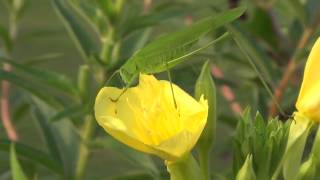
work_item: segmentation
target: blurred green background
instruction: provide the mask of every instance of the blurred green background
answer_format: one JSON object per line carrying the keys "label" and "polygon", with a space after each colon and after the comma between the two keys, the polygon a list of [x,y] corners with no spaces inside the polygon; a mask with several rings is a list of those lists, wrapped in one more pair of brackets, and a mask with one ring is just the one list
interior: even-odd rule
{"label": "blurred green background", "polygon": [[[204,60],[210,60],[212,72],[217,88],[218,106],[218,119],[216,131],[216,138],[211,158],[212,166],[212,174],[218,179],[222,176],[230,177],[232,170],[232,141],[235,129],[239,116],[246,107],[250,106],[254,115],[257,110],[265,117],[280,115],[280,119],[284,119],[294,111],[294,107],[301,80],[301,75],[308,52],[319,35],[320,4],[319,0],[218,0],[214,1],[206,0],[126,0],[118,19],[105,21],[116,21],[115,31],[138,29],[127,35],[119,33],[118,38],[114,40],[121,43],[121,49],[115,61],[123,62],[131,56],[135,50],[139,49],[149,42],[164,34],[171,32],[188,25],[201,18],[213,15],[231,8],[242,5],[247,6],[247,10],[243,16],[234,22],[230,26],[218,29],[201,39],[200,44],[217,37],[224,31],[228,31],[239,38],[242,45],[246,50],[258,69],[259,73],[255,72],[245,56],[241,52],[232,38],[223,41],[189,58],[187,62],[172,69],[171,74],[174,82],[192,95],[194,91],[194,86]],[[94,62],[88,62],[80,52],[53,4],[53,0],[27,0],[23,11],[17,23],[18,29],[17,37],[9,57],[16,62],[25,66],[51,71],[71,79],[77,85],[79,65],[89,64],[91,69],[88,86],[89,100],[77,99],[78,94],[74,96],[68,96],[62,91],[51,87],[50,83],[39,81],[33,76],[23,75],[24,71],[19,72],[19,68],[14,68],[12,72],[46,96],[60,99],[62,106],[55,108],[50,107],[45,110],[47,104],[36,100],[40,97],[31,90],[24,91],[24,87],[14,83],[10,88],[10,109],[12,122],[19,137],[18,142],[35,150],[39,150],[48,155],[52,154],[49,143],[56,143],[62,160],[64,171],[62,176],[44,165],[47,161],[32,160],[38,154],[24,154],[17,145],[17,152],[23,168],[29,177],[35,179],[68,179],[73,177],[77,161],[78,146],[80,142],[86,117],[92,113],[92,109],[75,115],[71,111],[58,120],[50,121],[50,117],[73,105],[79,105],[90,109],[99,85],[98,81],[94,74],[107,69],[105,65]],[[161,161],[154,157],[150,157],[128,149],[111,138],[94,122],[95,129],[88,143],[90,153],[82,179],[106,179],[127,174],[144,174],[148,172],[156,172],[167,176],[165,167]],[[79,9],[94,25],[89,25],[82,15],[75,16],[84,22],[85,26],[84,33],[92,37],[102,47],[101,40],[110,26],[103,25],[104,20],[98,19],[102,16],[98,1],[80,0],[64,1]],[[287,115],[279,114],[279,110],[270,114],[272,99],[259,78],[260,74],[272,92],[277,89],[292,60],[295,65],[295,71],[291,72],[290,79],[282,90],[281,98],[277,97],[281,107]],[[11,179],[8,147],[9,141],[4,127],[0,123],[0,179]],[[0,23],[1,27],[8,30],[9,16],[10,11],[5,4],[11,1],[2,0],[0,4]],[[48,132],[37,118],[36,112],[40,109],[47,120],[51,135],[60,137],[54,137],[55,142],[49,142],[44,132]],[[0,46],[0,54],[5,54],[5,44],[2,38]],[[157,74],[160,79],[167,79],[166,72]],[[99,29],[100,33],[95,33],[93,26]],[[9,79],[1,74],[0,78]],[[156,166],[160,170],[153,170]]]}

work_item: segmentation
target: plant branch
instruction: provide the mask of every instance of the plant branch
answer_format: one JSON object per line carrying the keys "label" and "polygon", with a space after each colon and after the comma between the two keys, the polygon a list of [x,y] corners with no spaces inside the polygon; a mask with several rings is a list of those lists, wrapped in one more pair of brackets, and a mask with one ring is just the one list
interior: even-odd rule
{"label": "plant branch", "polygon": [[85,122],[83,126],[82,132],[81,143],[80,145],[78,158],[76,166],[75,175],[75,179],[78,180],[84,179],[85,172],[86,166],[90,153],[89,147],[87,145],[90,140],[91,140],[93,132],[94,132],[95,125],[95,121],[93,117],[90,115],[88,115],[86,119],[85,117]]}
{"label": "plant branch", "polygon": [[[17,141],[18,139],[18,135],[12,123],[10,113],[10,104],[9,100],[10,94],[10,84],[7,80],[2,80],[1,83],[1,93],[2,91],[1,98],[1,108],[0,106],[1,112],[1,117],[4,128],[8,137],[11,141]],[[11,43],[12,45],[15,40],[17,35],[17,25],[16,14],[12,12],[12,13],[9,14],[9,34]],[[7,63],[3,63],[3,70],[9,72],[12,70],[11,65]],[[8,56],[11,56],[12,52],[12,47],[6,47],[6,52]]]}
{"label": "plant branch", "polygon": [[[319,16],[317,16],[318,18],[309,26],[305,29],[298,43],[294,54],[290,59],[286,69],[278,85],[275,89],[274,92],[274,96],[276,100],[279,104],[282,100],[285,90],[289,83],[289,82],[297,67],[297,55],[307,44],[312,35],[319,24],[320,20]],[[279,110],[275,102],[272,102],[269,108],[269,116],[272,117],[278,114]]]}

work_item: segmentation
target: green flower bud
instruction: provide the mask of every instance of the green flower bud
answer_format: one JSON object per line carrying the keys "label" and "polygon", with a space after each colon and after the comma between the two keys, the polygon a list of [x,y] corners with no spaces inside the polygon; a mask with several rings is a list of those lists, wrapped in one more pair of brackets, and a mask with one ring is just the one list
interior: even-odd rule
{"label": "green flower bud", "polygon": [[300,166],[303,153],[303,151],[305,147],[306,140],[309,134],[310,130],[312,126],[312,122],[305,116],[299,113],[295,113],[294,115],[294,119],[291,123],[289,132],[287,145],[284,157],[283,170],[283,175],[285,180],[290,180],[294,179],[297,175]]}
{"label": "green flower bud", "polygon": [[183,157],[177,161],[166,161],[167,169],[170,174],[170,180],[204,180],[204,178],[198,165],[196,161],[191,154],[187,154],[187,155]]}
{"label": "green flower bud", "polygon": [[89,93],[88,91],[90,86],[89,85],[90,76],[89,67],[87,65],[83,65],[81,66],[80,66],[78,74],[78,89],[81,97],[83,101],[86,101],[88,98]]}
{"label": "green flower bud", "polygon": [[237,180],[255,180],[256,178],[256,176],[252,166],[252,156],[250,153],[247,157],[245,162],[237,174],[236,179]]}
{"label": "green flower bud", "polygon": [[314,154],[311,154],[309,160],[303,163],[300,168],[299,171],[298,175],[297,176],[297,180],[310,180],[314,179],[316,171],[316,164],[315,160],[316,160],[314,156],[312,155]]}
{"label": "green flower bud", "polygon": [[199,157],[200,165],[207,180],[208,178],[209,180],[209,161],[210,157],[208,157],[210,153],[210,151],[213,145],[215,137],[216,119],[216,88],[211,75],[210,70],[209,61],[206,61],[203,66],[201,73],[197,80],[195,87],[195,98],[199,100],[202,95],[203,95],[205,99],[207,99],[209,108],[208,113],[207,123],[203,132],[197,144],[197,150]]}

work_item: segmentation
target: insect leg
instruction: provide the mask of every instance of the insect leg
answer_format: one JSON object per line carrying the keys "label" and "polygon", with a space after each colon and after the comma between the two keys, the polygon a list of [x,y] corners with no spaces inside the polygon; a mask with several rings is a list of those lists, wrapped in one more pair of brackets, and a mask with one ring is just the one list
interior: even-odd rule
{"label": "insect leg", "polygon": [[126,85],[124,89],[119,95],[116,99],[111,98],[109,99],[113,102],[117,102],[120,98],[129,88],[133,83],[137,76],[138,75],[134,75],[134,76],[130,82]]}
{"label": "insect leg", "polygon": [[173,98],[174,105],[177,110],[177,105],[174,93],[172,82],[171,76],[168,64],[168,62],[166,62],[167,71],[169,82],[170,80],[170,85]]}
{"label": "insect leg", "polygon": [[111,75],[102,85],[102,86],[109,85],[112,79],[116,74],[120,72],[121,71],[118,70],[114,71]]}

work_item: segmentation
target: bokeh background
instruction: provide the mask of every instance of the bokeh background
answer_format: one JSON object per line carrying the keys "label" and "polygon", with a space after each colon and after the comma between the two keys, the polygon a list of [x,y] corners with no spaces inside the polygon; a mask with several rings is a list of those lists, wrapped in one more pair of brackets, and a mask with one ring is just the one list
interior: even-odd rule
{"label": "bokeh background", "polygon": [[[202,39],[199,44],[215,38],[224,31],[228,31],[237,36],[259,71],[257,73],[231,37],[191,57],[184,63],[171,70],[173,81],[193,96],[194,86],[204,60],[210,60],[212,74],[217,87],[218,117],[215,142],[211,158],[213,175],[218,179],[223,176],[228,177],[232,171],[232,139],[238,119],[245,108],[250,107],[254,115],[258,110],[265,118],[277,116],[281,119],[286,119],[294,110],[294,104],[297,97],[303,69],[310,48],[319,35],[320,9],[320,2],[316,0],[215,0],[128,0],[124,3],[116,30],[129,29],[129,35],[120,34],[116,41],[121,42],[121,49],[118,55],[119,62],[128,59],[134,51],[160,36],[189,25],[201,18],[217,14],[231,8],[243,5],[248,6],[245,14],[227,27],[216,30]],[[24,75],[17,67],[10,71],[45,96],[57,98],[63,105],[56,109],[44,110],[48,105],[35,99],[39,98],[34,92],[14,82],[10,88],[10,110],[11,120],[18,137],[17,142],[34,150],[40,151],[55,160],[55,156],[51,156],[50,144],[56,142],[66,177],[43,165],[50,162],[40,158],[37,153],[29,153],[22,147],[17,146],[17,154],[24,170],[29,177],[35,179],[55,179],[72,178],[76,167],[83,126],[90,111],[80,112],[62,111],[75,105],[81,105],[82,101],[50,86],[33,76]],[[87,63],[65,25],[54,6],[53,0],[27,0],[17,24],[17,36],[9,56],[14,61],[25,66],[53,72],[66,77],[77,84],[79,67]],[[95,128],[88,146],[89,156],[82,179],[110,179],[134,173],[140,179],[150,179],[146,172],[155,171],[166,177],[166,169],[161,160],[128,149],[115,141],[94,123]],[[0,123],[0,179],[10,179],[9,146],[10,142],[4,126]],[[81,0],[62,1],[73,5],[80,12],[94,12],[97,17],[102,16],[97,1]],[[108,26],[103,25],[104,20],[96,20],[91,16],[91,21],[101,23],[90,26],[86,20],[84,32],[93,38],[95,43],[100,41]],[[9,17],[10,11],[6,5],[11,0],[1,0],[0,5],[0,27],[9,30]],[[91,68],[88,86],[89,99],[93,100],[99,86],[94,75],[99,69]],[[0,41],[0,54],[6,54],[4,39],[2,34]],[[50,128],[44,129],[46,125],[39,119],[38,109],[41,109],[43,117]],[[270,90],[280,105],[280,109],[274,104],[268,90]],[[54,135],[54,142],[48,142],[47,131]],[[168,79],[165,72],[156,75],[161,79]],[[95,32],[93,26],[100,28],[100,34]],[[266,82],[268,89],[264,86],[259,76]],[[0,79],[8,79],[0,72]],[[82,16],[77,15],[80,20],[86,19]],[[115,84],[120,85],[119,80],[115,80]],[[54,115],[56,120],[50,119]],[[61,118],[56,117],[58,112]]]}

